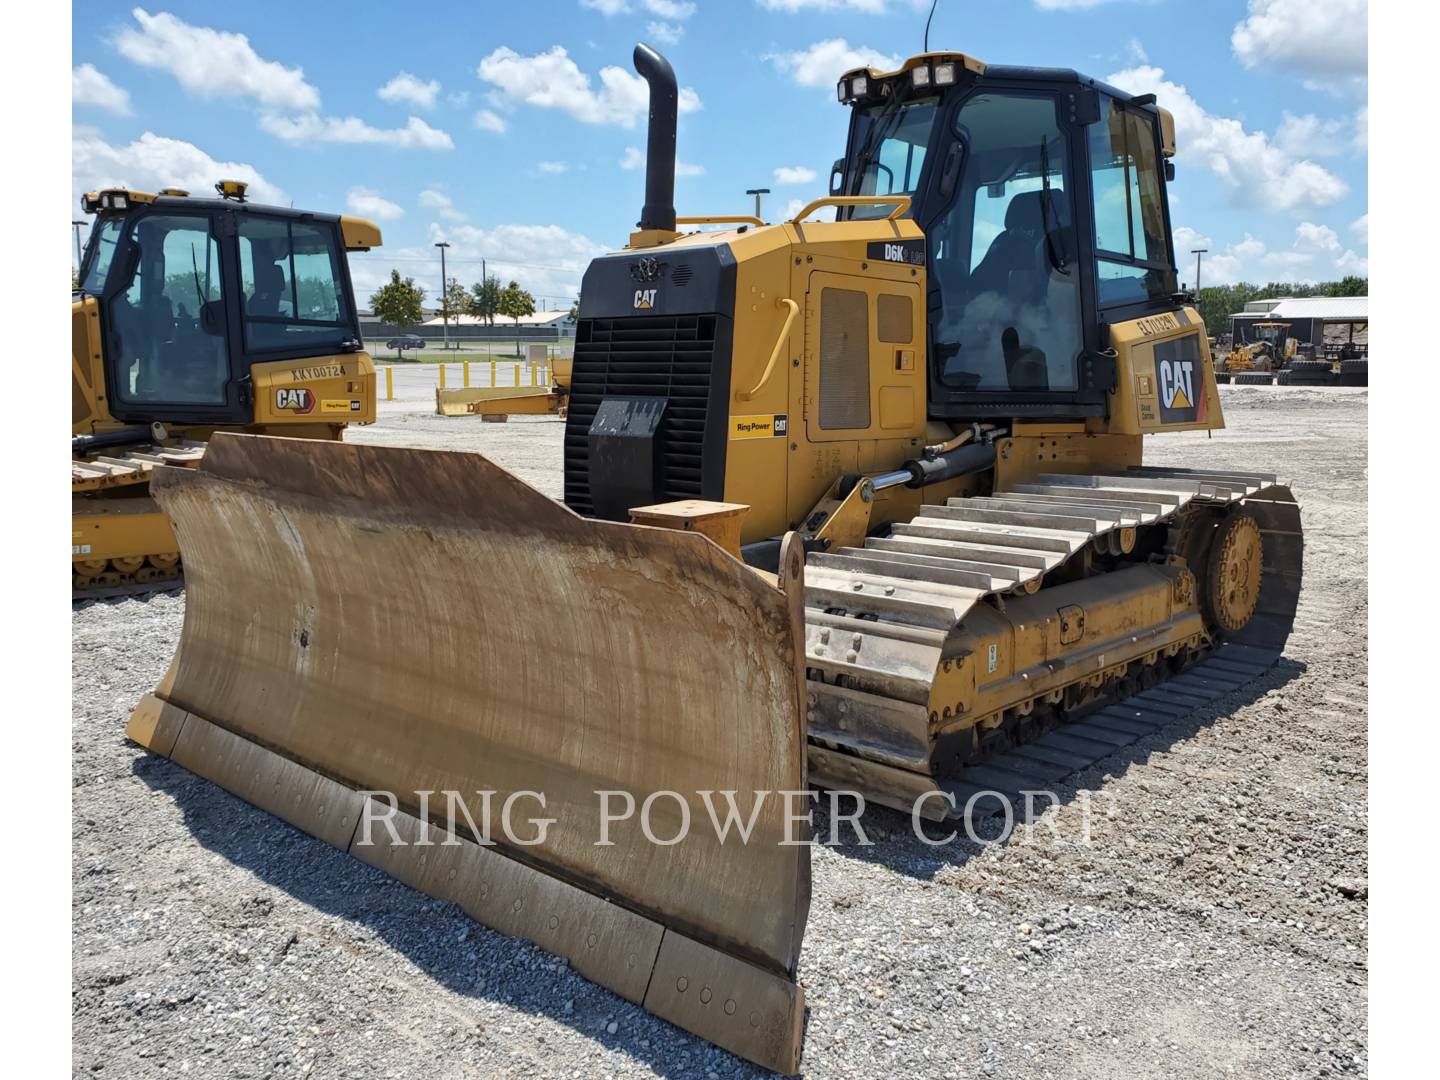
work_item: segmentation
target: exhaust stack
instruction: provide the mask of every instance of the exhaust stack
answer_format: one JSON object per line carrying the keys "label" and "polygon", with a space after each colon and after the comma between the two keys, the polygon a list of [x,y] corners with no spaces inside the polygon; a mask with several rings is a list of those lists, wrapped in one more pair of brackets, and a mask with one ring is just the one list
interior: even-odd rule
{"label": "exhaust stack", "polygon": [[676,224],[674,193],[678,104],[677,82],[671,65],[660,53],[644,43],[636,44],[633,56],[635,70],[649,83],[649,120],[647,140],[645,201],[638,225],[643,230],[651,229],[673,231]]}

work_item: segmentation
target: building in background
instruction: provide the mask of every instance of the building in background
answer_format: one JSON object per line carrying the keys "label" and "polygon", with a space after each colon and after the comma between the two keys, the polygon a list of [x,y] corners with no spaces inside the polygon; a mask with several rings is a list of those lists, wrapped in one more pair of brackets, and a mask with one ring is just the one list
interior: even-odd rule
{"label": "building in background", "polygon": [[1347,343],[1368,348],[1368,296],[1352,297],[1324,297],[1280,298],[1252,301],[1245,304],[1245,310],[1231,315],[1231,343],[1235,348],[1256,340],[1251,328],[1258,322],[1279,322],[1289,324],[1285,336],[1293,337],[1301,345],[1313,345],[1317,351]]}

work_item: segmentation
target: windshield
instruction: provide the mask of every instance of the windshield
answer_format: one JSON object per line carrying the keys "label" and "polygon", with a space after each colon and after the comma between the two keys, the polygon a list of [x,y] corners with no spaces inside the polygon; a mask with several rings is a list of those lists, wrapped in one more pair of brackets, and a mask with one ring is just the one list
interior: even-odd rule
{"label": "windshield", "polygon": [[108,275],[123,226],[123,217],[111,216],[103,219],[93,231],[86,252],[86,269],[81,282],[81,289],[93,295],[98,295],[102,292]]}
{"label": "windshield", "polygon": [[[913,194],[917,189],[933,127],[938,98],[927,98],[898,104],[898,99],[857,111],[852,141],[853,155],[846,167],[850,195]],[[887,216],[894,208],[881,205],[851,208],[852,218],[875,218]]]}

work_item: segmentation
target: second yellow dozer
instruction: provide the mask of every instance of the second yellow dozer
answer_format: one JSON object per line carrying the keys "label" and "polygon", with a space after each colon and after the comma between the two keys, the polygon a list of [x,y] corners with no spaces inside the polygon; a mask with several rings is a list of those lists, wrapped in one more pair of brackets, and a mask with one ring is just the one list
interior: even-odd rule
{"label": "second yellow dozer", "polygon": [[362,348],[346,253],[380,246],[379,230],[363,219],[251,203],[244,182],[221,180],[214,199],[171,188],[157,193],[115,188],[85,194],[81,207],[95,218],[72,300],[72,599],[98,598],[179,587],[183,572],[179,545],[168,517],[148,494],[153,466],[195,467],[217,429],[337,441],[348,424],[375,421],[376,382],[373,364]]}
{"label": "second yellow dozer", "polygon": [[[1042,790],[1263,671],[1287,640],[1300,587],[1299,510],[1283,480],[1265,472],[1144,467],[1146,435],[1217,430],[1223,422],[1204,326],[1177,284],[1166,195],[1173,126],[1156,104],[1063,70],[989,66],[962,53],[924,53],[894,71],[852,70],[837,87],[852,120],[828,195],[781,224],[733,218],[722,231],[686,231],[673,206],[677,84],[667,62],[643,45],[634,60],[652,89],[645,209],[626,249],[596,259],[585,275],[564,439],[564,505],[545,498],[481,455],[220,434],[199,470],[156,468],[155,496],[176,521],[189,571],[183,639],[169,675],[130,720],[134,740],[502,931],[535,940],[618,994],[761,1065],[791,1073],[799,1064],[805,1002],[796,975],[809,898],[806,796],[818,784],[933,819],[965,816],[978,795]],[[445,843],[454,799],[501,815],[461,823]],[[837,221],[804,220],[830,206]]]}

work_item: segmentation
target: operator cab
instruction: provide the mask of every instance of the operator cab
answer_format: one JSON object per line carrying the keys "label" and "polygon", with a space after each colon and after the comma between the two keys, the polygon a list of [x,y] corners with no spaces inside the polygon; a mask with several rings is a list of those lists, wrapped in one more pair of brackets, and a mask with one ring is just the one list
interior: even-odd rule
{"label": "operator cab", "polygon": [[250,367],[253,362],[350,353],[362,348],[345,253],[347,246],[342,225],[354,219],[245,203],[243,185],[230,181],[218,185],[222,198],[200,199],[172,189],[160,194],[113,190],[85,196],[84,209],[98,215],[80,270],[79,288],[99,300],[110,413],[126,422],[168,421],[213,424],[247,423],[251,418]]}
{"label": "operator cab", "polygon": [[[957,420],[1013,416],[1072,418],[1104,415],[1115,372],[1107,325],[1175,309],[1177,288],[1165,187],[1173,145],[1169,116],[1147,95],[1137,98],[1070,70],[990,66],[957,53],[930,53],[911,59],[898,72],[851,71],[838,83],[838,99],[853,108],[846,155],[831,174],[832,195],[910,195],[910,214],[926,235],[930,415]],[[840,208],[840,220],[883,217],[891,206]]]}

